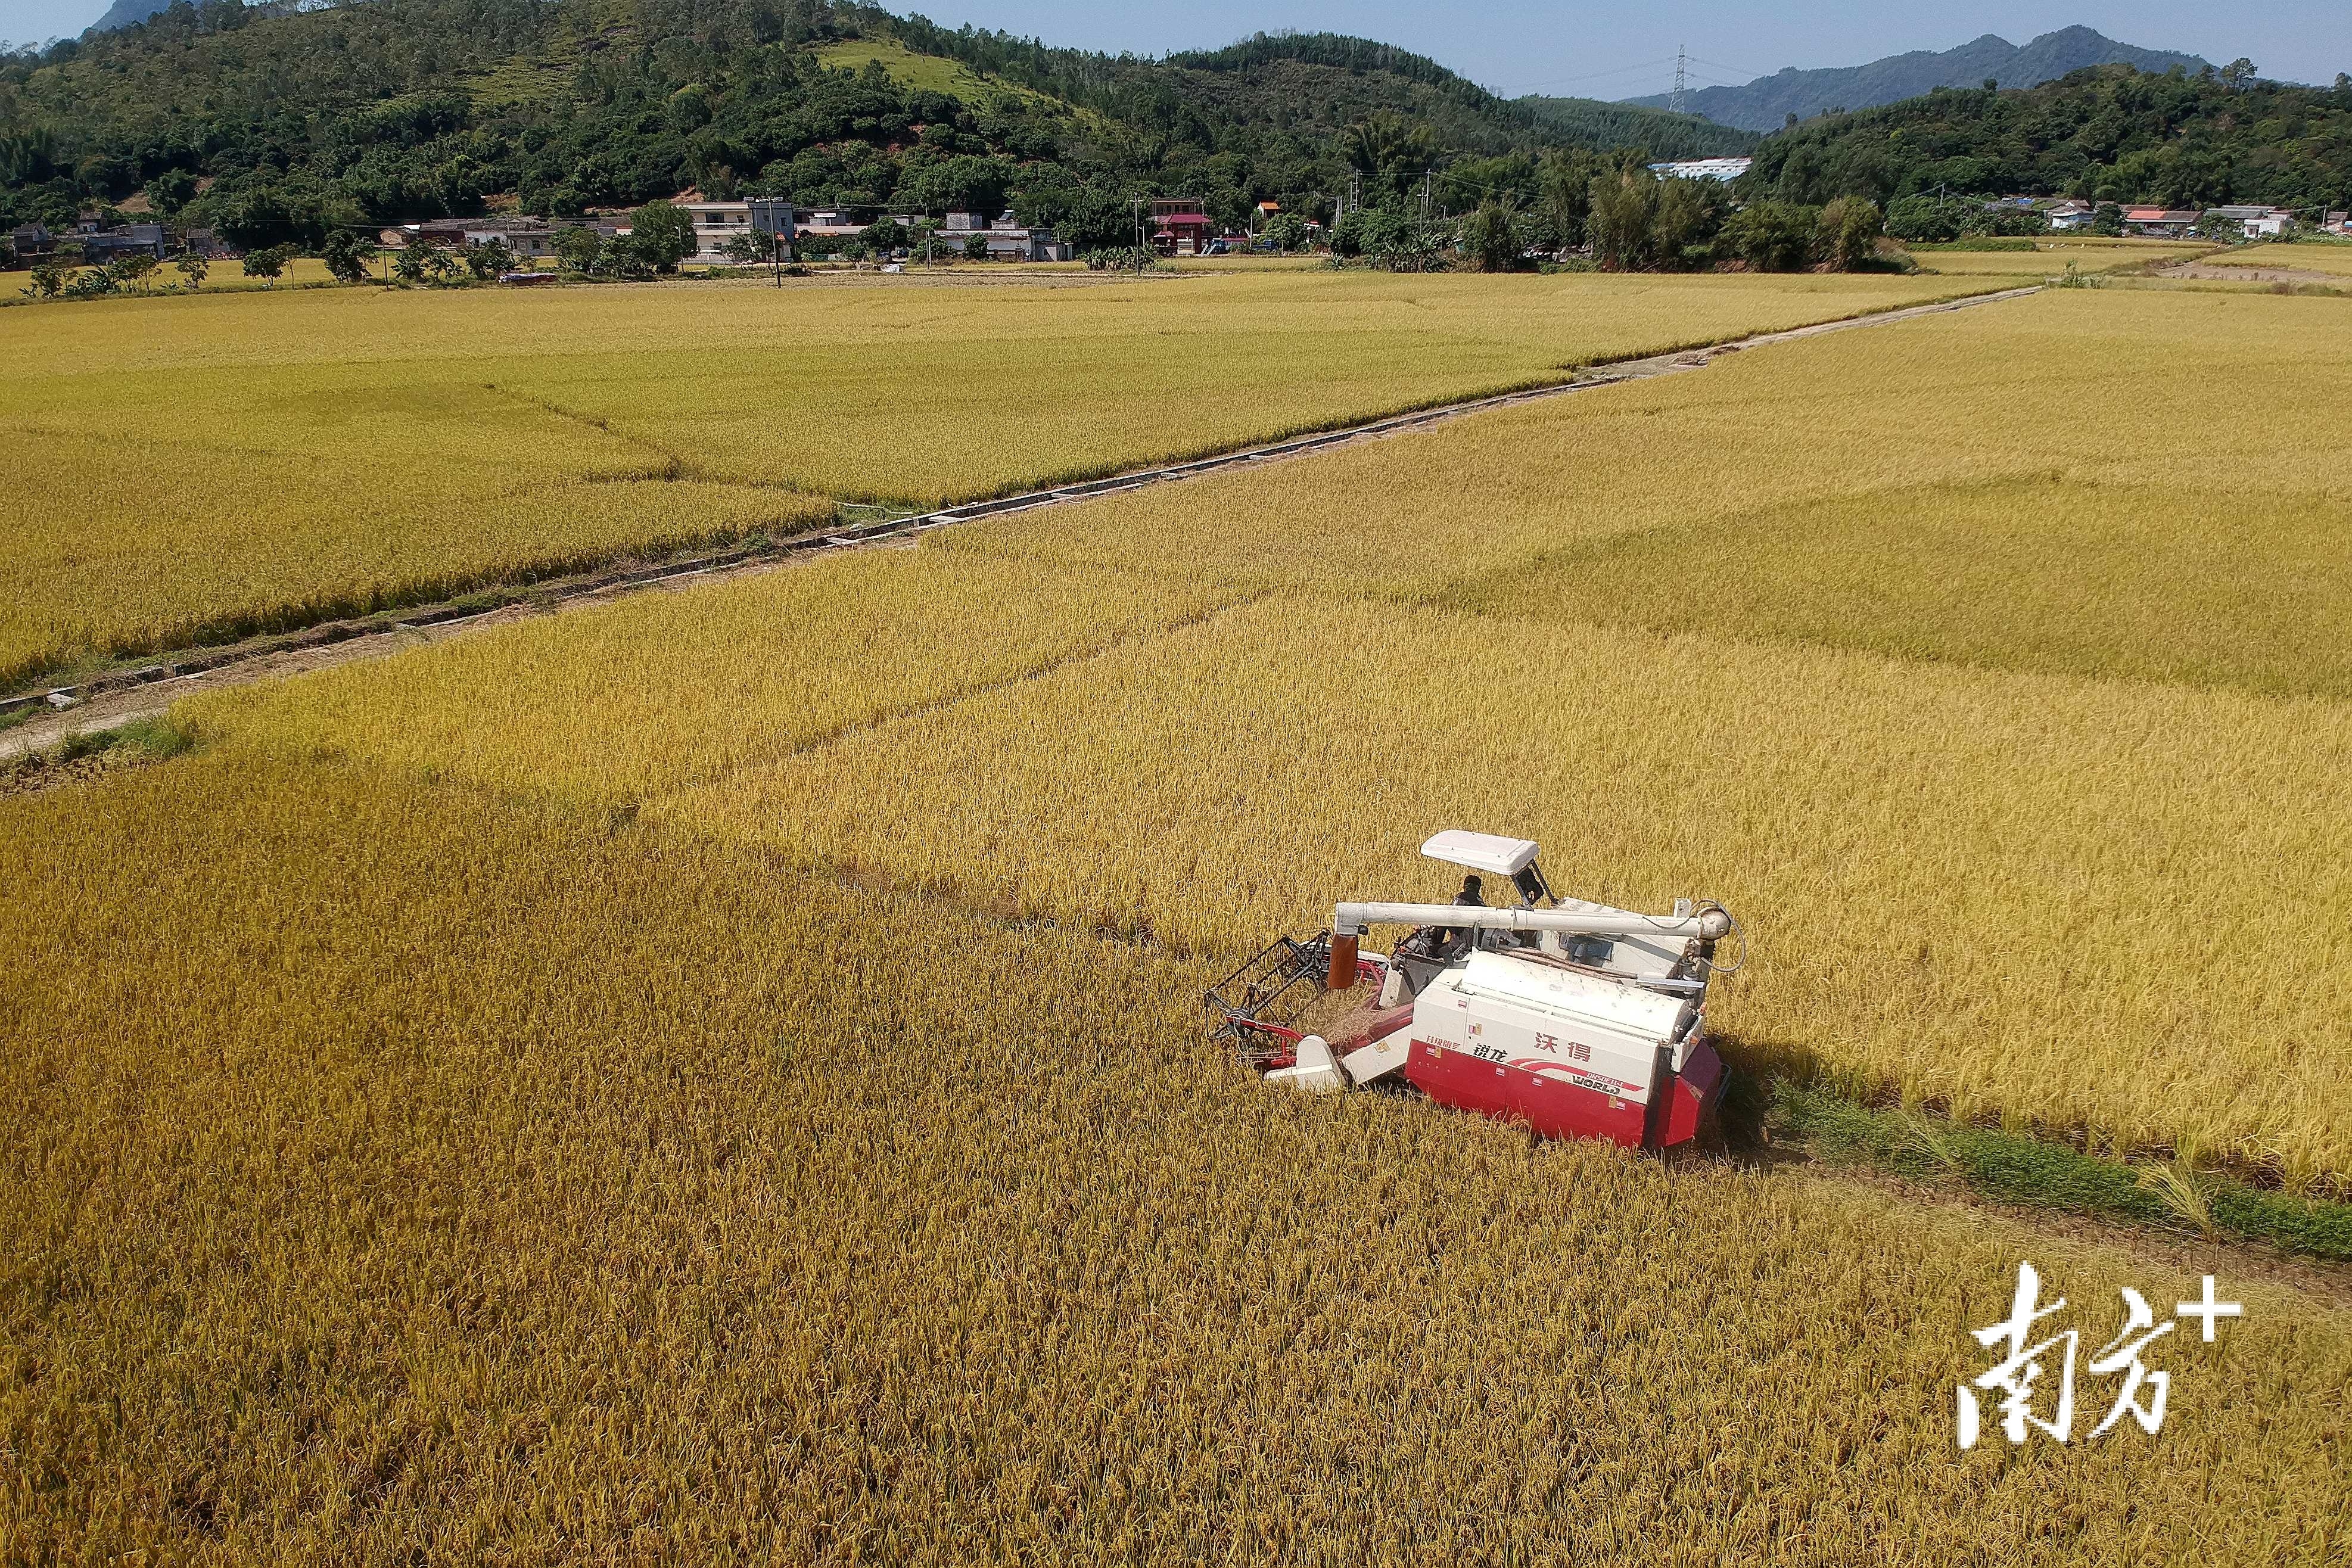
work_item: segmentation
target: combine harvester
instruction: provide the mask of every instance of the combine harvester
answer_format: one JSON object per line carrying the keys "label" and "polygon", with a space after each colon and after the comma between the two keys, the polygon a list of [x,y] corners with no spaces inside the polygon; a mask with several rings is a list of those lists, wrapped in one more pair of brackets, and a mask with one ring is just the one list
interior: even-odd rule
{"label": "combine harvester", "polygon": [[[1679,900],[1672,916],[1651,916],[1551,894],[1530,841],[1452,829],[1428,839],[1421,853],[1470,871],[1455,904],[1339,903],[1329,931],[1306,940],[1281,938],[1205,994],[1211,1039],[1231,1046],[1271,1080],[1318,1092],[1403,1079],[1437,1102],[1528,1125],[1547,1137],[1603,1137],[1629,1148],[1664,1150],[1692,1140],[1721,1095],[1725,1068],[1704,1035],[1705,1009],[1718,943],[1738,928],[1720,904]],[[1315,1000],[1364,982],[1378,992],[1320,1036],[1294,1027]],[[1379,924],[1413,927],[1387,957],[1360,952],[1359,942]],[[1515,908],[1486,907],[1480,876],[1507,878],[1517,899]]]}

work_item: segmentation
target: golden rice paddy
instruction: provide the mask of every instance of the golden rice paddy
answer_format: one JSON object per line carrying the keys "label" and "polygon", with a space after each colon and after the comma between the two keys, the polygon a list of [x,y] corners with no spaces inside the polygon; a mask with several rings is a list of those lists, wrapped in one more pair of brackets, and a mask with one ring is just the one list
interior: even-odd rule
{"label": "golden rice paddy", "polygon": [[537,291],[339,289],[48,305],[0,311],[0,430],[15,458],[11,504],[0,525],[0,681],[16,682],[79,659],[137,653],[627,556],[810,526],[844,500],[919,506],[1091,476],[1563,375],[1570,366],[1948,297],[1980,283],[1880,278],[1437,279],[1335,274],[992,282],[976,269],[944,279],[814,279],[780,289],[747,282]]}
{"label": "golden rice paddy", "polygon": [[[968,566],[974,592],[998,595],[1008,559],[1074,574],[1118,569],[1151,612],[1118,631],[1147,635],[1249,592],[1272,595],[1167,636],[1143,635],[1020,682],[806,743],[790,720],[806,679],[740,683],[717,720],[678,675],[670,710],[635,694],[651,646],[669,642],[719,668],[766,668],[772,596],[622,606],[196,710],[205,726],[297,756],[318,745],[517,792],[616,802],[817,865],[1227,958],[1412,875],[1412,847],[1435,826],[1474,822],[1547,841],[1563,883],[1646,906],[1688,893],[1724,897],[1757,924],[1759,954],[1722,1016],[1753,1054],[1969,1113],[2084,1128],[2114,1146],[2216,1146],[2301,1183],[2352,1173],[2341,939],[2347,826],[2329,805],[2352,738],[2341,659],[2345,446],[2325,406],[2228,414],[2187,393],[2134,384],[2156,330],[2221,358],[2272,356],[2318,395],[2347,374],[2326,300],[2061,294],[1747,354],[1705,373],[1485,416],[1416,437],[951,531],[888,571],[919,572],[870,611],[883,648],[899,613]],[[2150,488],[2126,442],[2168,422],[2245,479],[2235,499]],[[824,565],[797,600],[854,604],[890,577],[832,579]],[[741,742],[761,722],[784,724],[764,749]],[[1057,625],[1066,611],[1041,595],[1032,619]],[[2131,416],[2103,409],[2134,384]]]}
{"label": "golden rice paddy", "polygon": [[[0,805],[0,1542],[26,1561],[280,1561],[2333,1563],[2344,1554],[2352,1325],[2336,1282],[2231,1249],[2114,1245],[1819,1173],[1551,1143],[1405,1098],[1278,1096],[1197,1037],[1196,996],[1224,962],[1349,896],[1437,892],[1413,847],[1448,825],[1528,834],[1564,889],[1639,905],[1712,894],[1744,917],[1750,949],[1717,1007],[1736,1061],[2130,1148],[2221,1153],[2321,1192],[2346,1183],[2349,703],[2341,658],[2347,320],[2334,300],[2070,291],[1742,354],[1700,374],[1584,394],[1295,461],[945,531],[925,542],[473,634],[389,660],[182,706],[198,753]],[[2133,1287],[2162,1312],[2212,1270],[2242,1319],[2160,1341],[2168,1419],[2085,1440],[2116,1390],[2085,1374],[2074,1443],[1956,1449],[1953,1388],[1990,1363],[1969,1333],[2000,1318],[2030,1258],[2095,1352]],[[796,475],[730,472],[734,435],[667,479],[628,467],[671,437],[565,416],[480,435],[551,472],[612,464],[593,483],[813,495]],[[1509,346],[1503,296],[1406,279],[1358,299],[1376,317],[1404,298]]]}
{"label": "golden rice paddy", "polygon": [[2204,258],[2212,265],[2329,273],[2352,279],[2352,244],[2336,240],[2299,243],[2267,243],[2223,252]]}
{"label": "golden rice paddy", "polygon": [[14,955],[0,1181],[0,1522],[18,1559],[278,1560],[1300,1561],[2326,1562],[2346,1535],[2341,1391],[2352,1370],[2352,1321],[2321,1298],[2227,1275],[2246,1312],[2211,1346],[2176,1333],[2149,1354],[2175,1378],[2164,1431],[2086,1437],[2117,1385],[2084,1375],[2074,1446],[1954,1447],[1953,1386],[1988,1364],[1966,1331],[2001,1318],[2021,1256],[2035,1262],[2095,1345],[2120,1319],[2125,1284],[2166,1305],[2198,1295],[2191,1271],[1802,1174],[1663,1165],[1373,1095],[1334,1103],[1274,1096],[1190,1037],[1192,967],[1129,947],[843,885],[657,826],[532,812],[355,765],[199,755],[68,793],[0,803],[0,936]]}

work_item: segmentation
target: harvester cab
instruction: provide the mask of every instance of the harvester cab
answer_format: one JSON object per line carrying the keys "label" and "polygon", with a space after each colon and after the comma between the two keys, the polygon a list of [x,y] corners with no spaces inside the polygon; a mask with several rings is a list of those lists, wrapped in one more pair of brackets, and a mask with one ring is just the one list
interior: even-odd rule
{"label": "harvester cab", "polygon": [[[1308,939],[1280,938],[1205,994],[1210,1033],[1279,1084],[1327,1093],[1377,1083],[1407,1083],[1438,1102],[1520,1122],[1547,1136],[1601,1136],[1630,1147],[1663,1149],[1692,1139],[1720,1097],[1724,1068],[1705,1036],[1705,1009],[1711,983],[1723,973],[1717,947],[1738,928],[1721,905],[1681,900],[1671,915],[1649,915],[1555,895],[1538,865],[1536,842],[1453,829],[1427,839],[1422,854],[1468,872],[1454,904],[1339,902],[1329,929]],[[1362,984],[1370,997],[1312,1034],[1302,1026],[1310,1008]],[[1376,925],[1410,928],[1387,955],[1363,952],[1360,943]],[[1507,888],[1513,903],[1498,907],[1486,901],[1489,879]]]}

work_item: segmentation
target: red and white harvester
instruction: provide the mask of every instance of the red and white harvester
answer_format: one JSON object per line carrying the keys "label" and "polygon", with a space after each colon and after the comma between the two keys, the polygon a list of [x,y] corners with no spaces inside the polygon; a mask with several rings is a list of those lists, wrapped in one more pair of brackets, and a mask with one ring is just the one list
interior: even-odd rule
{"label": "red and white harvester", "polygon": [[[1318,1092],[1403,1079],[1437,1102],[1525,1124],[1545,1136],[1608,1138],[1623,1146],[1662,1151],[1692,1140],[1721,1095],[1725,1068],[1705,1037],[1705,1007],[1720,943],[1738,925],[1719,904],[1679,900],[1673,915],[1647,915],[1551,894],[1530,841],[1452,829],[1429,838],[1421,853],[1470,871],[1455,904],[1338,903],[1330,930],[1307,940],[1281,939],[1205,994],[1210,1032],[1277,1082]],[[1292,1026],[1319,996],[1361,984],[1377,991],[1320,1035]],[[1359,948],[1373,926],[1412,927],[1386,957]],[[1480,876],[1506,878],[1517,900],[1510,909],[1486,905]]]}

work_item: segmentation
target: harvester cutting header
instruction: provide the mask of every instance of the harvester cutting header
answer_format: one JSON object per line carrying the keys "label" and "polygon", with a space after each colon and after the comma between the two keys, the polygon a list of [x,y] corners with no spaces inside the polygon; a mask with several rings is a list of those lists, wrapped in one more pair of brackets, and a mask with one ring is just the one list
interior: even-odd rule
{"label": "harvester cutting header", "polygon": [[[1705,1007],[1720,943],[1738,925],[1717,903],[1679,900],[1672,915],[1650,915],[1554,895],[1537,863],[1538,845],[1528,841],[1452,829],[1429,838],[1421,853],[1470,872],[1454,904],[1339,902],[1328,931],[1308,939],[1280,939],[1205,994],[1210,1032],[1276,1081],[1311,1091],[1336,1091],[1401,1078],[1437,1102],[1524,1123],[1543,1135],[1604,1137],[1625,1146],[1662,1151],[1691,1140],[1721,1095],[1724,1066],[1704,1036]],[[1296,1026],[1325,994],[1349,992],[1360,984],[1375,988],[1368,999],[1318,1034]],[[1361,942],[1381,925],[1412,928],[1386,956],[1363,951]],[[1486,905],[1482,877],[1504,878],[1517,899],[1512,908]]]}

